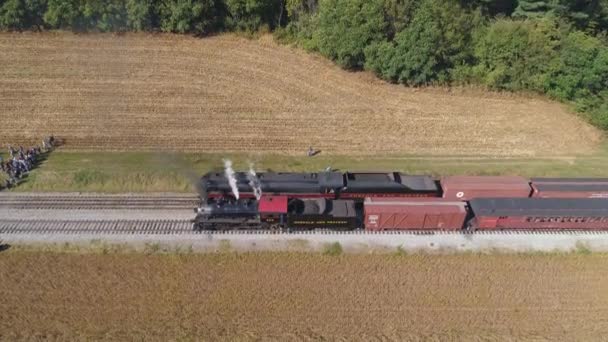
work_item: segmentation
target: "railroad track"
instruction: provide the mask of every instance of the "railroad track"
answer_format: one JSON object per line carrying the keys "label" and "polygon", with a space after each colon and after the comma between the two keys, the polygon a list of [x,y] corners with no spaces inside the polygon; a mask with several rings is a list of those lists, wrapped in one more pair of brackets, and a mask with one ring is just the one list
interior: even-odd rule
{"label": "railroad track", "polygon": [[190,195],[178,195],[156,196],[135,195],[129,196],[75,195],[2,195],[0,198],[0,208],[5,209],[110,209],[191,209],[197,207],[199,202],[198,196]]}
{"label": "railroad track", "polygon": [[188,220],[82,220],[78,221],[58,220],[0,220],[0,235],[25,234],[94,234],[105,235],[110,234],[133,235],[168,235],[187,234],[206,235],[210,234],[237,235],[266,235],[270,236],[283,235],[366,235],[370,236],[387,235],[408,235],[412,236],[435,235],[469,236],[482,235],[608,235],[608,232],[596,231],[497,231],[475,232],[470,233],[446,231],[425,232],[407,231],[372,232],[363,230],[347,231],[339,231],[321,230],[288,232],[282,231],[252,230],[220,231],[194,231],[192,222]]}
{"label": "railroad track", "polygon": [[175,234],[192,233],[192,223],[188,220],[106,220],[68,221],[46,220],[7,220],[5,221],[0,221],[0,234],[136,234],[140,235],[151,234]]}

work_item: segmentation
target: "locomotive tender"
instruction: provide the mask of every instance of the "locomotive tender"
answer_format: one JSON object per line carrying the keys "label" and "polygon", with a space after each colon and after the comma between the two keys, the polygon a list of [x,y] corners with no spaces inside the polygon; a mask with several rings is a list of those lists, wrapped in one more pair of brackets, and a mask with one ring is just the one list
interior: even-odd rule
{"label": "locomotive tender", "polygon": [[494,177],[451,176],[436,180],[428,176],[413,176],[396,172],[386,173],[345,173],[331,172],[309,173],[259,173],[256,180],[262,194],[257,198],[249,174],[239,172],[234,174],[239,195],[237,199],[228,181],[222,173],[209,173],[201,178],[201,207],[196,209],[195,230],[228,230],[239,229],[256,230],[309,230],[318,229],[335,230],[402,231],[520,230],[608,230],[608,178],[534,178],[530,180],[520,177]]}

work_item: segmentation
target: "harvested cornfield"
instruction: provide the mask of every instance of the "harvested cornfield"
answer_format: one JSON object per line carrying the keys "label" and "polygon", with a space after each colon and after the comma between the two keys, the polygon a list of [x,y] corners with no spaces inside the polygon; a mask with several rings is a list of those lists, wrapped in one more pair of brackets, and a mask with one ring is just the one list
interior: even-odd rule
{"label": "harvested cornfield", "polygon": [[393,255],[376,255],[242,254],[183,255],[100,254],[15,252],[10,250],[0,253],[0,340],[137,340],[154,341],[181,340],[420,340],[550,340],[583,341],[604,340],[608,330],[608,258],[604,255]]}
{"label": "harvested cornfield", "polygon": [[249,40],[232,35],[222,35],[203,39],[173,35],[127,34],[123,35],[54,33],[0,33],[0,113],[4,124],[0,128],[2,143],[36,143],[44,135],[53,134],[64,139],[66,150],[170,150],[211,152],[264,152],[302,154],[311,145],[325,153],[352,155],[393,154],[476,155],[567,155],[589,152],[600,139],[600,133],[572,114],[562,105],[542,99],[484,92],[479,90],[409,89],[380,81],[368,73],[350,73],[340,69],[321,57],[312,55],[297,49],[277,45],[270,36]]}

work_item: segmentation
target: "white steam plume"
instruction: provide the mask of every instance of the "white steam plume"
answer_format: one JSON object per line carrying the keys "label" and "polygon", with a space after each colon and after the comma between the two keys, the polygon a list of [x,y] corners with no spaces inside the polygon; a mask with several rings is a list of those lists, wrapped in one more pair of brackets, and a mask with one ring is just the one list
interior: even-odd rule
{"label": "white steam plume", "polygon": [[253,164],[250,164],[249,171],[247,174],[247,177],[249,181],[249,185],[253,188],[254,194],[257,200],[259,200],[260,199],[262,195],[262,191],[260,182],[255,171],[254,172]]}
{"label": "white steam plume", "polygon": [[229,160],[223,160],[224,162],[225,172],[225,176],[227,179],[234,195],[237,200],[239,199],[239,193],[236,179],[234,170],[232,168],[232,162]]}

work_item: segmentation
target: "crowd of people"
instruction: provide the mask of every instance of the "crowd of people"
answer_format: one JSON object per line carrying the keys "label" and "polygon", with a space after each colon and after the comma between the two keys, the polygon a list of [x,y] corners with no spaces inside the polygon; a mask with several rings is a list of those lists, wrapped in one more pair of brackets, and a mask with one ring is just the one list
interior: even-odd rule
{"label": "crowd of people", "polygon": [[4,173],[5,177],[3,184],[0,184],[0,190],[4,188],[11,188],[17,185],[38,163],[43,155],[51,151],[56,146],[56,140],[52,135],[42,140],[42,145],[39,145],[27,148],[20,146],[16,148],[8,144],[8,159],[6,160],[0,155],[0,173]]}

